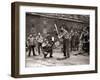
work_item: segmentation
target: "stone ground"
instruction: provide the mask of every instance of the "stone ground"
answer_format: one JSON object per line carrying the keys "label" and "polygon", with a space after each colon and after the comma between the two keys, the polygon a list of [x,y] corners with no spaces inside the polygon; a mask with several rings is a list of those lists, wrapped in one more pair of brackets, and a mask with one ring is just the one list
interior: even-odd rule
{"label": "stone ground", "polygon": [[[80,65],[89,64],[89,57],[86,52],[85,54],[84,52],[84,55],[80,54],[78,55],[74,55],[78,53],[78,51],[74,51],[70,52],[70,58],[64,59],[63,53],[62,53],[60,49],[54,49],[53,52],[53,58],[49,58],[48,56],[48,58],[44,58],[42,52],[39,56],[38,53],[39,52],[36,52],[37,56],[32,56],[32,55],[29,57],[27,56],[28,52],[26,54],[26,65],[25,63],[26,67],[36,67],[51,66],[61,66],[76,65]],[[48,55],[49,57],[49,54]]]}

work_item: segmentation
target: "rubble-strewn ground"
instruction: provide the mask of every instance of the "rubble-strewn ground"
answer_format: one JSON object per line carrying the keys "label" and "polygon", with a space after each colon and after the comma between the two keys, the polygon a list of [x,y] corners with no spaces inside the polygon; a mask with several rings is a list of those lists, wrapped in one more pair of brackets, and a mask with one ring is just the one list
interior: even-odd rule
{"label": "rubble-strewn ground", "polygon": [[89,64],[89,55],[88,57],[87,53],[85,53],[82,55],[83,54],[76,55],[74,55],[78,53],[78,51],[71,51],[70,54],[70,58],[64,59],[63,53],[62,53],[60,49],[54,49],[53,52],[53,58],[49,58],[49,54],[48,53],[48,58],[44,58],[43,54],[42,53],[39,55],[38,56],[38,52],[36,52],[37,56],[32,56],[32,54],[29,58],[27,55],[28,53],[27,51],[26,58],[26,67],[36,67],[51,66],[64,66],[67,65],[65,66],[72,65],[83,65],[81,64],[85,65],[83,64]]}

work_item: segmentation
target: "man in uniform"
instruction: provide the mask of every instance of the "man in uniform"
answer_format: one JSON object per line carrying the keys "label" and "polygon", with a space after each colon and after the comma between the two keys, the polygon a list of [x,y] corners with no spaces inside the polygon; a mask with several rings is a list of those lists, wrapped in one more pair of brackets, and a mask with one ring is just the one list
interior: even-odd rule
{"label": "man in uniform", "polygon": [[88,28],[84,28],[82,33],[81,34],[80,38],[81,44],[82,44],[81,49],[78,54],[84,54],[84,52],[89,54],[89,30],[86,29]]}
{"label": "man in uniform", "polygon": [[38,35],[36,38],[36,39],[38,43],[38,52],[40,56],[40,52],[42,47],[43,38],[41,34],[39,32]]}
{"label": "man in uniform", "polygon": [[70,46],[72,52],[74,49],[74,32],[75,31],[71,30],[70,35]]}
{"label": "man in uniform", "polygon": [[35,42],[34,41],[35,39],[31,33],[28,38],[29,50],[29,52],[28,56],[32,55],[31,54],[31,49],[33,52],[33,56],[36,56],[34,48],[35,48]]}
{"label": "man in uniform", "polygon": [[53,56],[53,51],[54,39],[53,40],[54,37],[50,34],[49,33],[47,37],[48,43],[50,46],[49,45],[50,50],[49,48],[50,54],[50,58],[54,57]]}
{"label": "man in uniform", "polygon": [[[61,31],[62,35],[57,37],[64,39],[63,40],[63,51],[65,59],[70,57],[69,50],[69,34],[68,30],[67,30],[62,27],[61,26]],[[66,53],[67,53],[67,54],[66,55]]]}

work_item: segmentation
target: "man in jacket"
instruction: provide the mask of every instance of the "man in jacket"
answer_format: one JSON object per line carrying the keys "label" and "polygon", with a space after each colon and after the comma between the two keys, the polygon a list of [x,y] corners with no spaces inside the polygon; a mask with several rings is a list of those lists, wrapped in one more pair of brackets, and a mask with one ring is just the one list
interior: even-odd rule
{"label": "man in jacket", "polygon": [[28,56],[32,55],[31,54],[31,50],[33,52],[33,56],[36,56],[34,48],[35,48],[35,39],[31,33],[28,38],[29,49],[29,53]]}
{"label": "man in jacket", "polygon": [[38,43],[38,52],[40,56],[40,52],[42,47],[43,38],[41,34],[42,33],[38,33],[38,37],[37,35],[36,39]]}

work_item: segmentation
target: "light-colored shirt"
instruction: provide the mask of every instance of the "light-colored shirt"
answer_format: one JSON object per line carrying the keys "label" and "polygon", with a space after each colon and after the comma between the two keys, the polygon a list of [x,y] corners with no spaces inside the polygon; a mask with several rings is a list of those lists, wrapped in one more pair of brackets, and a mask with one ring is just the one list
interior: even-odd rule
{"label": "light-colored shirt", "polygon": [[64,37],[63,36],[67,39],[69,39],[70,35],[67,30],[63,29],[63,33],[58,36],[60,38]]}
{"label": "light-colored shirt", "polygon": [[41,36],[37,36],[36,38],[37,42],[38,42],[42,43],[43,41],[43,37]]}

